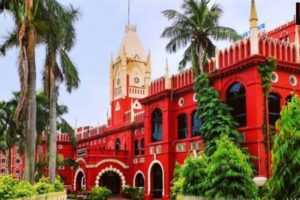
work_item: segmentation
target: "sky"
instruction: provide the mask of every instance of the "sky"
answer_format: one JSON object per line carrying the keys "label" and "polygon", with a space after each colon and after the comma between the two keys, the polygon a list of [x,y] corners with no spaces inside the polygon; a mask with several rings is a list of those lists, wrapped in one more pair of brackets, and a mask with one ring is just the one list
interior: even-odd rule
{"label": "sky", "polygon": [[[81,81],[79,88],[70,94],[66,92],[64,85],[61,85],[60,90],[59,103],[67,105],[69,109],[69,113],[63,117],[73,126],[77,127],[85,125],[97,126],[106,123],[107,113],[109,109],[109,68],[111,55],[116,55],[120,44],[124,34],[128,16],[128,0],[59,0],[62,4],[67,5],[71,4],[75,7],[80,9],[81,16],[75,25],[77,33],[77,40],[75,46],[70,52],[70,56],[78,69]],[[182,56],[182,50],[175,54],[169,54],[164,50],[168,40],[160,38],[161,32],[171,23],[160,13],[164,10],[169,9],[174,9],[179,10],[183,0],[131,0],[130,19],[131,23],[137,26],[138,35],[146,52],[150,51],[152,59],[152,80],[163,75],[166,61],[167,58],[171,74],[177,73],[178,63]],[[296,0],[256,0],[256,7],[259,20],[259,24],[264,23],[267,31],[277,27],[287,22],[292,20],[295,14],[295,6]],[[211,2],[220,4],[224,13],[220,20],[220,25],[232,27],[241,34],[249,30],[250,0],[211,0]],[[12,96],[12,91],[19,91],[19,81],[17,69],[17,60],[18,52],[16,48],[10,49],[5,57],[0,57],[0,101],[5,100],[9,100]],[[45,50],[43,46],[38,46],[36,50],[37,78],[37,90],[42,90],[42,71],[45,54]],[[7,12],[0,14],[0,45],[4,37],[13,27],[13,21]],[[217,48],[223,48],[229,45],[227,42],[216,42]]]}

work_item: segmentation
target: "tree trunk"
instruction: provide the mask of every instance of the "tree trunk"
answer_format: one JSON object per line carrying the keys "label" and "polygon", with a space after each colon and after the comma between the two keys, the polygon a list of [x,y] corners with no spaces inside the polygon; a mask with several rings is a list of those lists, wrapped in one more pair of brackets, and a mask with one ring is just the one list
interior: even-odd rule
{"label": "tree trunk", "polygon": [[12,174],[11,165],[11,161],[12,157],[11,152],[11,148],[12,147],[8,148],[8,173],[11,174]]}
{"label": "tree trunk", "polygon": [[[36,77],[35,54],[35,31],[33,25],[29,23],[26,28],[26,34],[27,40],[26,47],[28,67],[28,87],[27,100],[26,111],[25,134],[25,180],[30,182],[32,184],[34,183],[35,165],[35,156],[36,134]],[[33,0],[28,0],[31,1]]]}
{"label": "tree trunk", "polygon": [[[49,173],[50,183],[54,184],[55,180],[56,172],[56,159],[57,153],[56,142],[57,136],[56,113],[56,93],[55,74],[55,65],[51,65],[50,76],[50,124],[50,133],[49,152]],[[55,58],[55,56],[54,55],[50,63],[53,63]]]}
{"label": "tree trunk", "polygon": [[203,74],[204,71],[203,66],[203,48],[201,44],[199,44],[198,49],[198,62],[200,73],[201,74]]}

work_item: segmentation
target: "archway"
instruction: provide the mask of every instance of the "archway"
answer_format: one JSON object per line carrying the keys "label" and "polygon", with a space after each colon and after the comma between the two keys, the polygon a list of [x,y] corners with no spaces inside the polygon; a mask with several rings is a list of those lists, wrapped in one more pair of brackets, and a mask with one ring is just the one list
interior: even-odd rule
{"label": "archway", "polygon": [[111,171],[108,171],[101,175],[99,182],[99,186],[108,187],[106,188],[110,189],[113,195],[119,195],[121,191],[121,179],[119,175],[115,172]]}
{"label": "archway", "polygon": [[80,191],[86,190],[85,189],[86,182],[84,173],[80,171],[80,173],[79,171],[76,177],[76,180],[75,185],[76,183],[75,190]]}
{"label": "archway", "polygon": [[163,172],[161,166],[157,163],[156,163],[152,166],[151,171],[151,191],[153,198],[161,198],[163,193]]}

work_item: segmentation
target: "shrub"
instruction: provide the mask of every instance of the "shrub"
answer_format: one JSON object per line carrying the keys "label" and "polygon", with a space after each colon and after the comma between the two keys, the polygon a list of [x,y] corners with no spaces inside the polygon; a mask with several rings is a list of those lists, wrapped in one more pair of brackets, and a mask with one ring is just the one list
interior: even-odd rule
{"label": "shrub", "polygon": [[94,187],[91,192],[88,199],[91,200],[105,200],[112,194],[110,190],[105,187]]}
{"label": "shrub", "polygon": [[60,178],[58,176],[55,180],[54,186],[55,192],[60,192],[64,191],[64,186]]}
{"label": "shrub", "polygon": [[15,198],[31,196],[35,194],[36,193],[33,186],[29,183],[25,181],[19,181],[15,179],[14,179],[10,176],[0,176],[0,200],[12,199]]}
{"label": "shrub", "polygon": [[20,181],[15,187],[14,192],[16,195],[16,197],[14,198],[25,197],[32,196],[36,194],[36,192],[33,186],[29,182],[25,181]]}
{"label": "shrub", "polygon": [[204,196],[205,192],[207,188],[207,178],[206,167],[208,163],[208,159],[202,150],[199,155],[195,157],[189,156],[186,159],[183,165],[181,165],[177,164],[175,169],[174,171],[173,186],[171,189],[171,199],[176,199],[178,195]]}
{"label": "shrub", "polygon": [[140,187],[135,188],[131,187],[127,187],[123,188],[123,191],[122,191],[126,198],[132,199],[135,200],[143,200],[144,198],[144,188]]}
{"label": "shrub", "polygon": [[43,194],[48,193],[55,192],[55,187],[51,184],[50,183],[48,178],[42,177],[34,186],[35,189],[38,194]]}

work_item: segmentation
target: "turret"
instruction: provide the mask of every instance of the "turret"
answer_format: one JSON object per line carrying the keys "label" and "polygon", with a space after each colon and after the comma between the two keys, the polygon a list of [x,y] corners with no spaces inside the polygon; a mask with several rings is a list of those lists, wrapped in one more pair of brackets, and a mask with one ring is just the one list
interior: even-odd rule
{"label": "turret", "polygon": [[165,74],[165,89],[171,89],[171,80],[169,75],[169,71],[168,60],[166,59]]}
{"label": "turret", "polygon": [[299,63],[300,61],[300,56],[299,58],[300,54],[299,56],[300,51],[299,46],[300,48],[299,41],[299,33],[298,26],[296,23],[295,28],[295,37],[294,41],[296,52],[296,62]]}

